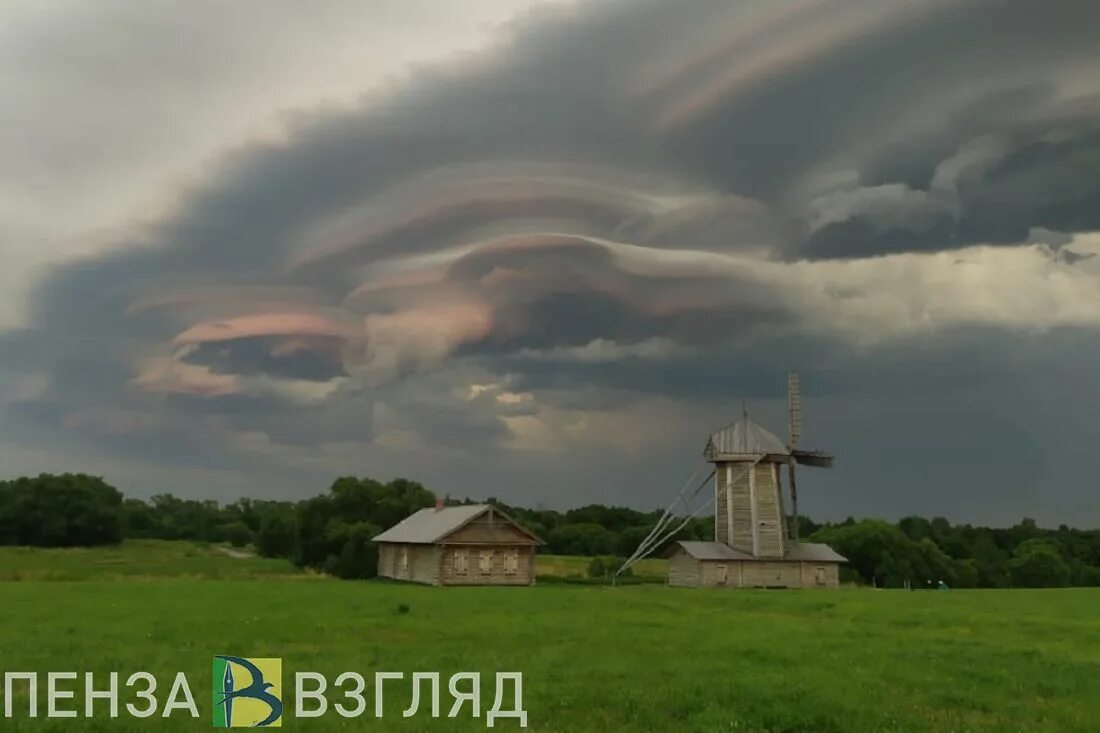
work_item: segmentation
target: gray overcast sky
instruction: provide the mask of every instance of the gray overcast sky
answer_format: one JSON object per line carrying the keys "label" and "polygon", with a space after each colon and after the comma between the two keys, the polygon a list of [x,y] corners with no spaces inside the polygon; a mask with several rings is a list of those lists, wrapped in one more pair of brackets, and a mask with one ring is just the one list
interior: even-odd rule
{"label": "gray overcast sky", "polygon": [[697,465],[708,433],[735,418],[744,398],[756,419],[782,434],[787,369],[803,374],[807,445],[836,453],[834,470],[805,472],[800,502],[811,516],[938,514],[960,521],[1006,524],[1028,515],[1045,523],[1100,524],[1093,455],[1100,390],[1100,53],[1094,40],[1100,9],[1094,2],[807,0],[774,3],[484,0],[444,2],[122,2],[95,7],[61,0],[0,7],[0,461],[6,475],[75,469],[102,474],[133,495],[302,498],[322,491],[335,475],[410,476],[441,492],[559,508],[591,502],[663,507]]}

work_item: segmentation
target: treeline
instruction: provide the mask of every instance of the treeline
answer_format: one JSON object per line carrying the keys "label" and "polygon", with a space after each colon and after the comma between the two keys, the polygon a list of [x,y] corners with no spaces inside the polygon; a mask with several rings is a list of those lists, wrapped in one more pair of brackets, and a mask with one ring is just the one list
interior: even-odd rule
{"label": "treeline", "polygon": [[936,586],[941,580],[951,586],[996,588],[1027,587],[1100,586],[1100,531],[1072,529],[1064,525],[1055,530],[1038,528],[1034,520],[1025,519],[1010,528],[992,528],[950,524],[945,518],[928,519],[911,515],[894,524],[875,519],[847,520],[839,524],[815,526],[809,540],[826,543],[849,559],[846,572],[880,587],[903,587],[907,582],[913,587]]}
{"label": "treeline", "polygon": [[[368,478],[338,478],[326,493],[298,502],[243,499],[229,504],[159,495],[147,501],[126,497],[99,477],[65,473],[0,482],[0,544],[43,546],[73,546],[117,543],[124,538],[176,539],[251,545],[262,555],[288,558],[297,564],[345,578],[370,578],[376,574],[377,551],[370,538],[421,508],[434,505],[436,496],[419,483],[400,478],[385,483]],[[954,587],[1021,587],[1100,586],[1100,530],[1044,529],[1028,518],[1007,529],[950,524],[945,518],[908,517],[896,523],[870,519],[821,524],[800,516],[800,536],[809,541],[827,543],[850,560],[842,572],[848,579],[884,587],[927,587],[945,583]],[[545,540],[544,552],[561,555],[625,557],[633,552],[659,519],[660,513],[594,504],[563,512],[510,506],[488,499]],[[691,520],[674,539],[713,540],[713,516]],[[447,497],[447,504],[472,503]]]}

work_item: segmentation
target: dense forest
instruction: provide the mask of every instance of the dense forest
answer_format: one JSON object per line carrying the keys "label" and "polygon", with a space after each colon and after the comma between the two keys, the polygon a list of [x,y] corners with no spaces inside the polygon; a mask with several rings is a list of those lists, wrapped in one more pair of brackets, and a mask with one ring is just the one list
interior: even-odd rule
{"label": "dense forest", "polygon": [[[289,558],[299,565],[346,578],[367,578],[375,575],[377,555],[371,537],[419,509],[434,505],[436,495],[417,482],[403,479],[382,482],[367,478],[337,478],[326,493],[298,502],[242,499],[230,504],[157,495],[147,501],[125,496],[101,478],[81,474],[43,475],[0,482],[0,544],[57,547],[118,543],[126,538],[180,539],[254,546],[261,555]],[[906,517],[895,524],[874,518],[821,524],[800,516],[800,537],[828,544],[850,559],[844,571],[848,579],[884,587],[925,587],[943,582],[956,587],[1017,587],[1100,586],[1100,530],[1044,529],[1028,518],[1006,529],[952,524],[943,518]],[[559,555],[629,556],[657,521],[660,513],[596,505],[561,511],[512,507],[490,498],[485,501],[495,504],[547,541],[543,551]],[[713,539],[713,518],[701,517],[687,524],[676,539]],[[445,497],[448,504],[470,503]]]}

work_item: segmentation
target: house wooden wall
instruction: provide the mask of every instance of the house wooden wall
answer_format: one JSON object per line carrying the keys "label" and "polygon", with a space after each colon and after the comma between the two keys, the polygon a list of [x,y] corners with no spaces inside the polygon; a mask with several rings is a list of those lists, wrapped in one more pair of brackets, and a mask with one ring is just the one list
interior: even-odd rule
{"label": "house wooden wall", "polygon": [[837,563],[785,561],[746,561],[698,560],[682,550],[675,553],[669,560],[668,583],[673,586],[690,587],[725,587],[736,588],[759,587],[823,588],[839,588]]}
{"label": "house wooden wall", "polygon": [[444,544],[466,544],[535,545],[536,543],[531,537],[518,529],[508,521],[497,515],[492,511],[488,511],[448,535],[440,541]]}
{"label": "house wooden wall", "polygon": [[[440,578],[443,585],[533,585],[535,578],[535,553],[533,547],[528,545],[503,546],[499,545],[474,545],[470,544],[452,545],[448,544],[442,547],[441,570]],[[487,573],[482,570],[482,554],[488,554],[489,569]],[[466,560],[463,574],[458,556],[464,553]],[[508,562],[509,557],[513,558],[513,563]]]}
{"label": "house wooden wall", "polygon": [[[441,547],[434,545],[394,543],[380,543],[379,548],[379,559],[378,574],[382,577],[434,585],[439,584]],[[402,560],[407,556],[407,562]]]}

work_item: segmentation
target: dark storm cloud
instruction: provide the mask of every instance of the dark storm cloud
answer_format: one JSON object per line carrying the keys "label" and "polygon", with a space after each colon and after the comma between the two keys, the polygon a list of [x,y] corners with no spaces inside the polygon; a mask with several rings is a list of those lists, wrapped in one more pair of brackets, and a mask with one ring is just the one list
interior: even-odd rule
{"label": "dark storm cloud", "polygon": [[916,187],[897,182],[842,191],[822,200],[821,214],[839,220],[813,232],[805,247],[810,256],[864,256],[882,253],[951,248],[977,242],[1008,244],[1024,242],[1035,227],[1064,232],[1093,231],[1100,227],[1100,188],[1094,171],[1100,169],[1100,97],[1077,100],[1069,109],[1042,105],[1040,118],[1011,122],[1004,120],[987,128],[994,131],[962,143],[955,152],[924,172]]}
{"label": "dark storm cloud", "polygon": [[223,342],[202,344],[187,353],[181,360],[189,363],[205,365],[215,372],[229,374],[270,374],[295,379],[325,381],[344,375],[339,342],[329,338],[311,338],[290,342],[278,337],[246,337]]}
{"label": "dark storm cloud", "polygon": [[[298,111],[283,141],[247,144],[214,163],[171,214],[117,242],[109,253],[57,267],[35,289],[28,329],[3,335],[2,385],[23,392],[5,410],[5,432],[87,442],[123,457],[237,468],[278,460],[318,476],[368,459],[435,477],[475,455],[502,455],[497,482],[512,483],[557,450],[580,450],[576,472],[604,475],[589,427],[658,446],[663,431],[712,429],[745,397],[767,412],[782,395],[785,369],[798,367],[829,409],[832,435],[847,452],[874,431],[873,416],[858,424],[834,417],[847,397],[903,393],[904,405],[939,404],[964,387],[990,390],[946,435],[969,434],[996,401],[1028,379],[1012,358],[1043,369],[1074,347],[1041,331],[1071,325],[1090,339],[1100,317],[1085,301],[1097,291],[1088,251],[1065,250],[1075,234],[1100,229],[1100,106],[1083,91],[1096,77],[1095,4],[1040,5],[974,1],[770,5],[594,3],[535,12],[514,24],[498,47],[425,70],[356,108]],[[1037,484],[1047,480],[1042,436],[1027,433],[1026,464],[1005,467]],[[897,436],[936,451],[932,422],[921,419]],[[928,254],[982,244],[1002,245],[1003,256],[965,250],[952,261]],[[665,477],[673,448],[646,455],[648,474]],[[493,493],[529,502],[548,480]],[[556,468],[553,503],[574,501],[584,492],[562,485]],[[671,400],[683,410],[663,426],[652,420]],[[644,488],[645,503],[668,492],[655,481]],[[612,459],[626,470],[639,459],[625,450]],[[676,456],[700,440],[677,435]],[[877,506],[866,493],[851,492],[851,503]],[[1001,422],[989,440],[1015,434]]]}

